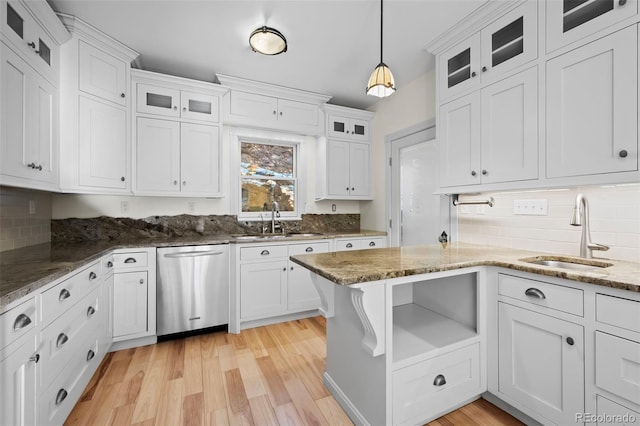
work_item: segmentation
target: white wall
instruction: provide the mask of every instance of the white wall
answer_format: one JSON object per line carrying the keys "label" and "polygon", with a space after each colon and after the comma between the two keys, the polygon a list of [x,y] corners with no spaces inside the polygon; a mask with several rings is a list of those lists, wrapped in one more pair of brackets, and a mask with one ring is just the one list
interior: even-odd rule
{"label": "white wall", "polygon": [[388,161],[385,157],[385,136],[435,117],[435,72],[431,71],[410,82],[400,85],[398,90],[392,96],[382,99],[368,109],[376,113],[374,121],[373,162],[373,187],[374,201],[360,202],[361,228],[383,231],[387,230],[385,219],[386,205],[385,183]]}
{"label": "white wall", "polygon": [[[469,207],[470,213],[464,214],[459,206],[459,240],[465,242],[537,251],[543,251],[578,256],[582,228],[569,225],[577,193],[584,193],[589,203],[591,236],[594,242],[607,245],[612,248],[606,252],[593,251],[594,257],[598,257],[640,262],[640,184],[627,185],[583,187],[560,190],[533,191],[516,193],[496,193],[465,196],[464,199],[484,199],[491,195],[496,201],[494,208],[484,207],[484,214],[476,214],[474,205]],[[532,199],[546,199],[548,203],[548,216],[522,216],[513,214],[514,200],[529,200]]]}
{"label": "white wall", "polygon": [[[188,214],[197,215],[223,215],[234,214],[230,202],[230,191],[236,190],[236,186],[231,184],[229,177],[231,164],[228,160],[222,162],[222,186],[225,197],[220,199],[167,197],[151,197],[108,195],[52,194],[52,219],[77,218],[88,218],[102,216],[140,218],[152,216]],[[315,138],[307,137],[303,140],[305,157],[301,159],[301,168],[306,177],[306,184],[304,190],[303,213],[332,213],[332,204],[336,205],[336,214],[360,213],[359,203],[355,201],[315,201],[315,187],[316,163]],[[222,158],[230,159],[229,139],[229,129],[225,129],[223,133]],[[122,204],[127,203],[126,212]]]}

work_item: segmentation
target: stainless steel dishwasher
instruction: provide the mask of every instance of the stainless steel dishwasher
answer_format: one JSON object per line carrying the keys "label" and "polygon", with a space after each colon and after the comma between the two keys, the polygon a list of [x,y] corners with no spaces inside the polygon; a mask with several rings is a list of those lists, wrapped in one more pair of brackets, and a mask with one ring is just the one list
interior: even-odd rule
{"label": "stainless steel dishwasher", "polygon": [[158,336],[200,329],[220,325],[228,324],[229,308],[229,252],[228,245],[206,245],[202,246],[168,247],[157,249],[157,332]]}

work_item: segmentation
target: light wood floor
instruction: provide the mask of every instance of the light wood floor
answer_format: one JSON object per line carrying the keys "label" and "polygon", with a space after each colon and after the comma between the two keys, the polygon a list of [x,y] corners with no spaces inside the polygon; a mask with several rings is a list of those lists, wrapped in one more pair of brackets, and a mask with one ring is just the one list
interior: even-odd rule
{"label": "light wood floor", "polygon": [[[242,331],[240,335],[217,332],[108,354],[67,420],[65,425],[130,425],[135,424],[171,426],[190,425],[352,425],[350,421],[322,383],[326,355],[324,318],[316,317]],[[437,426],[462,425],[518,425],[522,423],[483,400],[479,400],[431,423]]]}

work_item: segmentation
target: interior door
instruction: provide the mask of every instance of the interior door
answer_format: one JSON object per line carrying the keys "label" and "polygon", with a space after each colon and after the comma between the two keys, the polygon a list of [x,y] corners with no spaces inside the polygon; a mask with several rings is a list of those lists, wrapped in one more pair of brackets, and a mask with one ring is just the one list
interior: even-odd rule
{"label": "interior door", "polygon": [[438,238],[444,230],[449,236],[451,234],[448,196],[432,195],[438,189],[438,145],[435,139],[435,125],[391,140],[391,178],[388,187],[390,191],[390,246],[403,246],[421,244],[433,244],[438,242]]}

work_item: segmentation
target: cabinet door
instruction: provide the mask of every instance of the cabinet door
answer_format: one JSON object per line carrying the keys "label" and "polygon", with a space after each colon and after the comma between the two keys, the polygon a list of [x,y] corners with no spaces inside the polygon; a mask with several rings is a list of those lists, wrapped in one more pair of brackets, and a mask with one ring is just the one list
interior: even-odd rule
{"label": "cabinet door", "polygon": [[358,197],[367,196],[370,194],[369,183],[371,179],[370,166],[370,145],[367,143],[349,143],[349,186],[350,188],[349,195]]}
{"label": "cabinet door", "polygon": [[231,91],[230,95],[230,115],[235,117],[255,120],[263,122],[276,121],[277,113],[277,99],[272,97],[236,91]]}
{"label": "cabinet door", "polygon": [[79,41],[79,89],[83,91],[123,106],[127,106],[127,99],[128,95],[126,75],[127,75],[127,64],[120,60],[82,41]]}
{"label": "cabinet door", "polygon": [[319,123],[319,110],[317,105],[293,101],[282,99],[278,99],[277,103],[278,107],[278,120],[284,124],[294,127],[306,128],[311,127],[317,127]]}
{"label": "cabinet door", "polygon": [[287,260],[281,261],[240,265],[240,316],[242,320],[261,318],[284,314],[287,310],[287,287],[286,283],[287,271]]}
{"label": "cabinet door", "polygon": [[[289,272],[288,270],[287,285],[288,309],[291,311],[300,311],[316,309],[320,308],[320,297],[311,280],[311,274],[309,270],[290,261],[288,262]],[[317,243],[300,244],[290,245],[288,252],[289,256],[293,255],[309,253],[323,253],[329,251],[329,242],[315,242]]]}
{"label": "cabinet door", "polygon": [[545,1],[546,11],[547,52],[550,52],[598,31],[606,28],[613,24],[636,14],[638,9],[638,0],[585,0],[579,1],[571,0]]}
{"label": "cabinet door", "polygon": [[216,96],[191,92],[185,91],[181,91],[181,117],[187,119],[200,120],[218,123],[219,121],[219,98]]}
{"label": "cabinet door", "polygon": [[481,183],[505,182],[538,178],[538,97],[537,68],[533,67],[485,88],[481,92],[482,123],[481,152]]}
{"label": "cabinet door", "polygon": [[136,191],[162,192],[179,192],[180,170],[180,124],[176,122],[143,118],[137,118],[136,158]]}
{"label": "cabinet door", "polygon": [[359,140],[368,141],[370,137],[370,125],[369,121],[365,120],[355,119],[351,119],[350,122],[351,139],[355,140]]}
{"label": "cabinet door", "polygon": [[439,59],[439,74],[440,78],[439,97],[440,101],[451,98],[464,92],[472,89],[480,83],[479,72],[480,74],[480,35],[476,34],[448,50],[441,55]]}
{"label": "cabinet door", "polygon": [[36,350],[36,342],[35,333],[31,333],[31,335],[0,351],[0,396],[0,425],[16,425],[24,426],[36,424],[36,361],[31,359]]}
{"label": "cabinet door", "polygon": [[481,64],[482,80],[494,79],[508,71],[535,59],[538,55],[537,18],[537,1],[530,0],[493,22],[481,31],[481,43],[482,53]]}
{"label": "cabinet door", "polygon": [[114,287],[113,291],[114,295],[113,306],[113,336],[116,337],[147,332],[148,326],[147,327],[148,306],[148,292],[147,271],[141,272],[134,272],[114,274]]}
{"label": "cabinet door", "polygon": [[469,95],[446,104],[440,108],[439,152],[440,162],[440,186],[472,185],[480,183],[480,93],[477,91]]}
{"label": "cabinet door", "polygon": [[350,127],[350,123],[348,118],[331,114],[328,115],[328,120],[327,137],[340,138],[348,138],[351,130]]}
{"label": "cabinet door", "polygon": [[127,142],[126,111],[118,107],[79,96],[79,114],[78,118],[79,134],[79,146],[78,150],[79,168],[79,185],[86,186],[115,189],[128,189],[129,146]]}
{"label": "cabinet door", "polygon": [[137,98],[137,112],[160,115],[179,118],[181,113],[179,108],[180,102],[180,90],[138,83],[136,96]]}
{"label": "cabinet door", "polygon": [[56,185],[58,180],[57,152],[58,148],[57,139],[57,110],[58,100],[57,89],[47,81],[36,75],[33,85],[29,85],[29,89],[33,90],[32,95],[27,94],[34,101],[30,119],[27,120],[27,156],[36,166],[37,173],[31,179]]}
{"label": "cabinet door", "polygon": [[503,303],[499,303],[499,391],[541,416],[558,425],[575,423],[575,413],[584,413],[584,339],[582,326]]}
{"label": "cabinet door", "polygon": [[220,157],[219,128],[215,126],[181,123],[181,153],[180,157],[181,169],[181,191],[185,193],[210,194],[218,194],[220,190]]}
{"label": "cabinet door", "polygon": [[589,175],[638,170],[638,121],[637,26],[632,26],[556,58],[547,63],[547,102],[546,109],[547,129],[546,148],[547,178]]}
{"label": "cabinet door", "polygon": [[349,195],[350,188],[349,173],[349,143],[335,140],[327,140],[327,169],[328,195],[334,195],[345,196]]}

